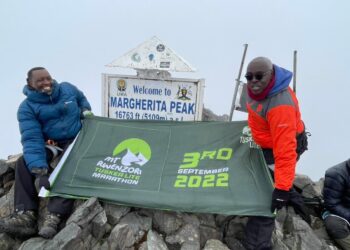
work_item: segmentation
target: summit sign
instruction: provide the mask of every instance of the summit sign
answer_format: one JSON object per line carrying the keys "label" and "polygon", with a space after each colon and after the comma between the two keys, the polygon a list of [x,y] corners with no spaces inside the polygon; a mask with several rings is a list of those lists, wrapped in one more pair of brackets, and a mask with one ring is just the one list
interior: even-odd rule
{"label": "summit sign", "polygon": [[102,74],[103,108],[102,115],[109,118],[114,118],[122,120],[151,120],[174,121],[200,121],[202,116],[204,79],[196,79],[172,78],[170,72],[193,72],[197,70],[193,67],[180,56],[171,49],[162,41],[156,37],[153,37],[106,65],[109,67],[116,67],[131,68],[137,70],[137,76]]}
{"label": "summit sign", "polygon": [[162,80],[150,79],[140,79],[136,77],[128,76],[108,75],[104,75],[104,91],[105,95],[104,104],[104,116],[111,118],[126,120],[153,120],[176,121],[192,121],[201,120],[202,108],[202,100],[203,88],[202,90],[203,80],[179,79],[174,78]]}

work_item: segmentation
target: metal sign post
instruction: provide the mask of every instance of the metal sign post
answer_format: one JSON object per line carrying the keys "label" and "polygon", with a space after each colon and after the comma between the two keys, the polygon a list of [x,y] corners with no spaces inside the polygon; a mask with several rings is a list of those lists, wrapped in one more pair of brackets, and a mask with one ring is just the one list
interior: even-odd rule
{"label": "metal sign post", "polygon": [[240,67],[238,76],[236,80],[236,83],[234,92],[233,99],[231,107],[229,121],[232,121],[234,109],[235,109],[235,105],[237,96],[238,88],[240,84],[240,80],[243,67],[245,59],[246,53],[248,46],[248,44],[244,44],[244,52],[242,58]]}
{"label": "metal sign post", "polygon": [[293,90],[295,94],[296,92],[296,84],[297,68],[297,52],[295,49],[293,59]]}

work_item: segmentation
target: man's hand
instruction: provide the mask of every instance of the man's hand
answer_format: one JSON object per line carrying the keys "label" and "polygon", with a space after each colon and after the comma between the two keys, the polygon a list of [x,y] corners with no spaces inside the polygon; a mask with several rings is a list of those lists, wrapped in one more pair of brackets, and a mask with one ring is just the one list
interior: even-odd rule
{"label": "man's hand", "polygon": [[293,207],[295,212],[300,215],[303,220],[304,220],[309,224],[311,224],[311,218],[304,203],[302,196],[294,189],[293,188],[290,192],[290,196],[288,204],[289,205]]}
{"label": "man's hand", "polygon": [[271,212],[274,213],[276,209],[277,210],[278,210],[282,208],[288,204],[288,201],[290,197],[290,192],[288,191],[282,190],[275,188],[272,194]]}
{"label": "man's hand", "polygon": [[93,112],[89,110],[86,110],[82,112],[84,118],[87,117],[89,117],[94,116]]}
{"label": "man's hand", "polygon": [[289,191],[282,190],[275,188],[273,192],[272,197],[271,212],[274,213],[275,211],[280,209],[285,206],[292,206],[294,209],[295,213],[300,215],[302,219],[306,221],[309,224],[311,224],[311,218],[307,210],[302,197],[297,191],[293,188]]}
{"label": "man's hand", "polygon": [[50,183],[48,179],[49,179],[47,168],[42,167],[40,168],[34,168],[30,171],[35,175],[35,180],[34,184],[37,191],[38,192],[40,191],[41,187],[43,187],[48,190],[50,189]]}

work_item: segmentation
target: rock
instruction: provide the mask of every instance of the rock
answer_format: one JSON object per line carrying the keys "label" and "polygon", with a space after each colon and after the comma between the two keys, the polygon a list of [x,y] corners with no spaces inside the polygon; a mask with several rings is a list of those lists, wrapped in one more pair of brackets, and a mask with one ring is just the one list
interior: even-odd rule
{"label": "rock", "polygon": [[320,218],[314,217],[312,217],[312,221],[311,226],[314,232],[318,238],[324,240],[329,241],[330,239],[330,238],[327,233],[325,226],[323,222]]}
{"label": "rock", "polygon": [[135,212],[131,212],[133,213],[128,214],[124,217],[122,219],[119,224],[114,227],[108,239],[108,245],[109,249],[134,249],[134,244],[137,244],[144,236],[146,231],[150,230],[152,223],[152,219],[150,218],[140,216]]}
{"label": "rock", "polygon": [[1,197],[0,200],[0,218],[2,218],[8,216],[14,212],[14,185],[13,185],[9,192]]}
{"label": "rock", "polygon": [[138,250],[148,250],[147,242],[146,241],[142,243],[141,244]]}
{"label": "rock", "polygon": [[199,224],[200,238],[200,244],[201,248],[203,248],[207,241],[211,239],[222,240],[222,233],[219,228],[216,227],[215,216],[212,214],[198,214],[197,217],[199,221],[200,225]]}
{"label": "rock", "polygon": [[124,216],[130,211],[130,207],[116,205],[114,204],[104,203],[103,206],[104,210],[105,210],[108,222],[110,224],[113,226],[117,224],[123,216]]}
{"label": "rock", "polygon": [[126,216],[121,219],[120,224],[127,224],[132,231],[134,236],[135,241],[136,243],[140,241],[144,236],[147,231],[151,229],[152,225],[152,219],[148,217],[140,216],[137,212],[133,212],[126,215]]}
{"label": "rock", "polygon": [[17,242],[8,235],[5,233],[0,233],[0,249],[3,250],[8,250],[17,249],[18,247],[18,242]]}
{"label": "rock", "polygon": [[92,234],[97,240],[101,239],[106,232],[107,230],[107,218],[106,213],[103,209],[103,211],[96,215],[95,217],[92,221]]}
{"label": "rock", "polygon": [[275,238],[277,239],[273,240],[273,250],[290,250],[290,248],[285,245],[283,241],[285,241],[281,238]]}
{"label": "rock", "polygon": [[74,212],[69,218],[66,223],[68,225],[71,223],[75,223],[83,228],[91,221],[93,220],[95,216],[103,211],[103,208],[95,197],[92,197],[83,204],[76,210]]}
{"label": "rock", "polygon": [[174,234],[166,237],[166,242],[170,244],[180,244],[181,246],[181,250],[190,249],[194,250],[199,249],[200,249],[200,236],[198,227],[196,227],[192,224],[185,224],[179,231]]}
{"label": "rock", "polygon": [[199,242],[189,241],[188,242],[184,242],[181,246],[181,249],[179,250],[200,250],[200,246]]}
{"label": "rock", "polygon": [[4,183],[3,187],[6,191],[11,189],[14,184],[14,180],[15,176],[14,172],[10,172],[6,174],[3,177],[3,181]]}
{"label": "rock", "polygon": [[[224,241],[227,242],[234,242],[236,245],[236,240],[242,241],[244,237],[244,231],[246,223],[247,223],[248,217],[243,217],[235,216],[230,218],[229,220],[230,217],[227,218],[226,225],[222,225],[224,230]],[[227,245],[231,248],[233,247],[229,244]]]}
{"label": "rock", "polygon": [[210,109],[204,108],[203,107],[202,116],[202,121],[227,121],[229,120],[229,116],[225,114],[226,115],[219,116],[213,113]]}
{"label": "rock", "polygon": [[35,237],[37,238],[32,238],[28,240],[23,242],[20,247],[19,250],[39,250],[46,249],[46,245],[49,240],[46,240],[40,237]]}
{"label": "rock", "polygon": [[230,215],[226,215],[218,214],[215,216],[215,225],[220,227],[221,226],[227,221],[227,222],[233,218],[235,216]]}
{"label": "rock", "polygon": [[296,175],[293,185],[302,191],[302,196],[306,198],[322,197],[322,189],[320,189],[320,186],[315,184],[308,176],[298,174],[300,175]]}
{"label": "rock", "polygon": [[8,163],[4,160],[0,160],[0,177],[1,177],[10,170],[8,169],[10,168]]}
{"label": "rock", "polygon": [[204,225],[200,225],[199,227],[200,237],[200,244],[201,248],[203,248],[207,241],[212,239],[213,240],[222,240],[222,233],[216,228],[215,228],[208,226]]}
{"label": "rock", "polygon": [[90,249],[94,246],[98,244],[98,241],[90,234],[88,234],[88,236],[83,238],[83,249]]}
{"label": "rock", "polygon": [[13,185],[14,181],[15,175],[14,169],[9,166],[11,165],[7,162],[9,161],[0,160],[0,186],[3,190],[2,189],[2,193],[1,197],[6,192],[10,190]]}
{"label": "rock", "polygon": [[194,226],[195,227],[199,227],[200,223],[200,221],[198,217],[196,215],[192,214],[185,213],[181,213],[179,214],[180,216],[184,222],[184,224],[189,224]]}
{"label": "rock", "polygon": [[6,162],[6,163],[10,168],[15,169],[16,164],[18,159],[22,156],[22,153],[15,155],[11,155],[9,156],[7,161]]}
{"label": "rock", "polygon": [[108,248],[111,249],[130,249],[134,244],[136,242],[133,231],[129,226],[130,225],[120,223],[115,226],[112,231],[108,239]]}
{"label": "rock", "polygon": [[154,211],[153,216],[153,224],[154,228],[158,230],[158,232],[163,233],[167,235],[171,234],[177,231],[183,223],[183,221],[180,217],[176,212],[164,211]]}
{"label": "rock", "polygon": [[227,246],[231,249],[240,250],[245,250],[245,249],[241,241],[240,242],[237,238],[231,237],[233,238],[227,238],[227,241],[225,241]]}
{"label": "rock", "polygon": [[102,243],[98,243],[90,249],[92,250],[112,250],[110,249],[109,249],[108,244],[108,242],[106,241],[102,241]]}
{"label": "rock", "polygon": [[[324,178],[321,178],[320,180],[314,183],[315,185],[316,187],[317,185],[317,189],[322,191],[324,186]],[[322,192],[321,193],[322,195]]]}
{"label": "rock", "polygon": [[317,237],[310,226],[303,220],[298,217],[294,217],[287,214],[283,226],[283,243],[290,249],[300,250],[307,249],[322,249],[323,245],[321,240]]}
{"label": "rock", "polygon": [[227,246],[220,241],[219,240],[211,239],[213,240],[208,240],[206,243],[204,248],[202,249],[205,250],[230,250]]}
{"label": "rock", "polygon": [[216,228],[215,216],[212,214],[199,214],[195,216],[199,219],[199,221],[200,225],[207,226],[211,227]]}
{"label": "rock", "polygon": [[147,238],[146,247],[144,247],[144,250],[168,250],[168,248],[163,239],[157,232],[150,230],[149,232],[148,230]]}
{"label": "rock", "polygon": [[58,249],[72,249],[77,250],[84,249],[84,244],[82,234],[82,230],[80,226],[75,223],[71,222],[73,223],[70,223],[57,234],[52,240],[45,249],[53,249],[51,250]]}

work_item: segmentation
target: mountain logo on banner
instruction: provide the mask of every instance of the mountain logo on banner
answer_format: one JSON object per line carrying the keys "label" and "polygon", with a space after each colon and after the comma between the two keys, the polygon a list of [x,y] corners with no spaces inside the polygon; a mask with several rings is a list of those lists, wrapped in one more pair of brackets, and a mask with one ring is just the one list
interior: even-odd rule
{"label": "mountain logo on banner", "polygon": [[245,126],[242,131],[242,136],[240,138],[240,143],[243,144],[248,144],[250,148],[259,148],[261,147],[257,144],[255,142],[252,137],[252,133],[250,128],[249,126]]}
{"label": "mountain logo on banner", "polygon": [[151,149],[148,143],[141,139],[135,138],[131,138],[123,141],[119,144],[117,145],[113,151],[113,156],[119,156],[120,154],[121,160],[121,164],[124,166],[130,166],[134,164],[136,164],[140,166],[142,166],[148,162],[151,158]]}
{"label": "mountain logo on banner", "polygon": [[246,136],[251,137],[252,135],[251,130],[249,126],[245,126],[242,131],[242,134]]}
{"label": "mountain logo on banner", "polygon": [[136,69],[155,70],[160,70],[182,72],[193,72],[197,70],[187,62],[170,48],[162,41],[155,36],[146,41],[135,48],[126,53],[122,56],[108,64],[105,66],[112,67],[123,67]]}

